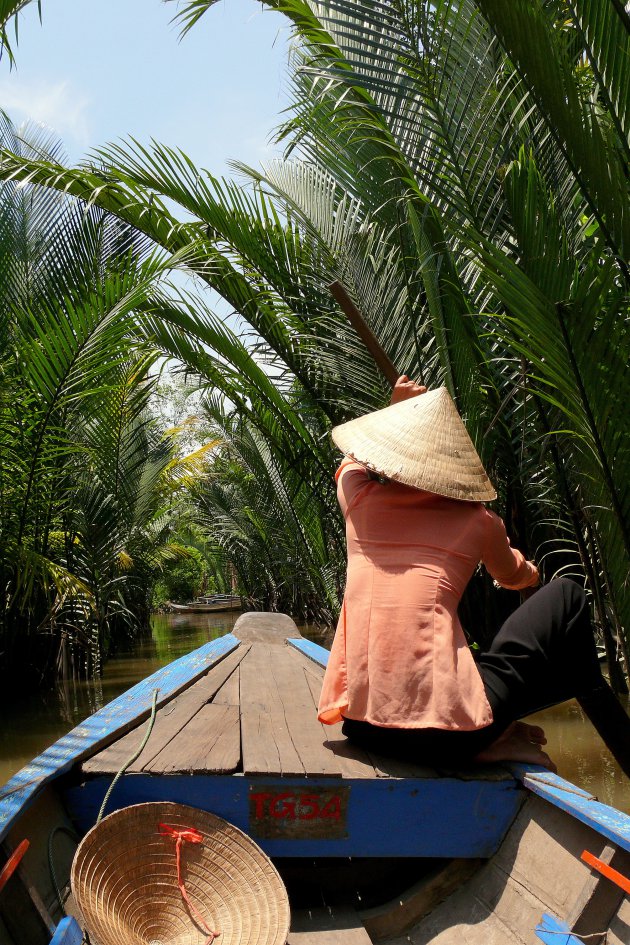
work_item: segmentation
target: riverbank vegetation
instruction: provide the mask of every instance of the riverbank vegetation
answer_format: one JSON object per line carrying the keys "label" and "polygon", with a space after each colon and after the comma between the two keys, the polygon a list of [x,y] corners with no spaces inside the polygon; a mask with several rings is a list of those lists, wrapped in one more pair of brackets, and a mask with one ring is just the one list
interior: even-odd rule
{"label": "riverbank vegetation", "polygon": [[[173,146],[130,142],[104,147],[76,168],[67,168],[59,154],[24,148],[5,125],[2,164],[2,253],[11,274],[3,288],[2,394],[3,616],[0,625],[6,662],[21,640],[36,641],[37,661],[61,664],[70,638],[95,668],[117,627],[146,623],[146,600],[138,599],[174,555],[181,506],[207,538],[204,554],[252,603],[331,624],[340,605],[344,530],[336,507],[329,425],[387,402],[387,387],[327,289],[334,279],[343,282],[399,370],[452,393],[499,492],[498,506],[515,544],[539,561],[546,579],[563,572],[586,582],[616,688],[623,688],[622,660],[630,643],[630,352],[628,311],[630,60],[629,19],[621,4],[583,0],[453,0],[445,3],[267,0],[290,19],[296,36],[289,65],[292,105],[279,133],[287,158],[263,168],[235,168],[245,182],[213,179]],[[199,388],[207,440],[190,460],[182,459],[173,440],[160,437],[147,412],[159,358],[181,365]],[[463,604],[470,635],[483,643],[514,599],[495,594],[478,574]],[[187,0],[177,14],[184,33],[210,10],[210,0]],[[56,229],[41,211],[28,224],[24,214],[40,204],[68,214]],[[239,320],[221,318],[211,309],[208,288],[219,294]],[[169,276],[176,267],[193,275],[194,290],[178,289]],[[41,278],[28,253],[21,271],[26,234],[41,254]],[[62,281],[44,273],[58,252],[63,254]]]}

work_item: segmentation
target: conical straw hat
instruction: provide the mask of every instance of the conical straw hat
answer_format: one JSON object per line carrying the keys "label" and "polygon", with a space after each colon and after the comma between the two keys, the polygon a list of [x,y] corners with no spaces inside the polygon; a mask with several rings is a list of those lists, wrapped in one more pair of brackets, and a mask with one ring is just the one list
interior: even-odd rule
{"label": "conical straw hat", "polygon": [[[213,932],[219,932],[214,945],[285,945],[290,923],[288,896],[281,878],[266,854],[241,830],[209,812],[175,803],[157,802],[130,806],[112,813],[89,831],[76,851],[71,874],[71,883],[75,901],[94,945],[204,945],[210,938],[199,919]],[[199,835],[202,839],[181,843],[180,866],[182,883],[193,908],[188,907],[178,887],[176,843],[172,835],[182,831]]]}
{"label": "conical straw hat", "polygon": [[496,498],[496,494],[466,429],[446,388],[439,388],[370,413],[333,428],[332,438],[341,451],[379,475],[422,490],[465,501],[489,501]]}

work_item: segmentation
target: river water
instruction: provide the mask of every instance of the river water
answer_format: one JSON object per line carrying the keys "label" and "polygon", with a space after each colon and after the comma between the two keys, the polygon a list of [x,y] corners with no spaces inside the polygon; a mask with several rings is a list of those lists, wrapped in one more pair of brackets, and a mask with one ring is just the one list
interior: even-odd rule
{"label": "river water", "polygon": [[[188,614],[153,616],[151,637],[136,644],[131,652],[108,661],[102,679],[96,683],[68,684],[50,692],[33,696],[3,708],[0,736],[0,784],[4,783],[20,768],[49,745],[89,715],[160,667],[208,641],[230,632],[238,615],[234,612],[208,615]],[[630,781],[623,774],[576,703],[572,701],[534,715],[531,719],[544,727],[548,738],[547,750],[557,765],[559,774],[592,793],[601,801],[630,813]],[[301,627],[302,634],[318,642],[324,642],[313,628]]]}

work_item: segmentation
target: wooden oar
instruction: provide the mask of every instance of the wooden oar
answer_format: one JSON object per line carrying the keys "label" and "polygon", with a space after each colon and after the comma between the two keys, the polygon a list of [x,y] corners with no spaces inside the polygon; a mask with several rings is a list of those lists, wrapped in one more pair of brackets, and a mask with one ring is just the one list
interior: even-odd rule
{"label": "wooden oar", "polygon": [[578,703],[595,728],[626,776],[630,779],[630,719],[621,703],[607,682],[602,678],[602,684],[597,688],[586,694],[576,696]]}
{"label": "wooden oar", "polygon": [[361,313],[340,281],[336,280],[327,287],[344,312],[357,333],[374,359],[377,366],[391,386],[395,385],[400,373],[383,349],[376,337],[366,323]]}

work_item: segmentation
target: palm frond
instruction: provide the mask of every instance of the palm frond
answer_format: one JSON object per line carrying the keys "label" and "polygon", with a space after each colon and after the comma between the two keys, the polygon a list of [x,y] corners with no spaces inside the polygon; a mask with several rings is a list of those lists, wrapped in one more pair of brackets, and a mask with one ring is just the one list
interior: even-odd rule
{"label": "palm frond", "polygon": [[[554,17],[556,4],[546,4],[541,0],[515,0],[508,5],[498,0],[477,0],[479,7],[494,29],[533,95],[580,184],[580,188],[600,226],[610,248],[622,262],[627,259],[630,245],[630,215],[626,161],[616,143],[614,134],[600,115],[593,102],[583,97],[577,82],[566,33],[556,28]],[[622,105],[622,112],[626,115],[626,106]],[[604,6],[610,6],[608,0],[604,0]]]}
{"label": "palm frond", "polygon": [[567,6],[571,13],[575,25],[580,32],[580,39],[598,84],[607,112],[617,129],[620,143],[625,153],[626,162],[630,162],[630,16],[625,6],[618,0],[606,0],[602,3],[595,0],[568,0]]}
{"label": "palm frond", "polygon": [[[9,58],[10,63],[14,64],[14,52],[11,44],[9,24],[13,21],[14,40],[17,45],[19,32],[18,27],[20,14],[24,8],[35,0],[0,0],[0,56],[3,51]],[[41,21],[41,0],[37,0],[38,13]]]}

